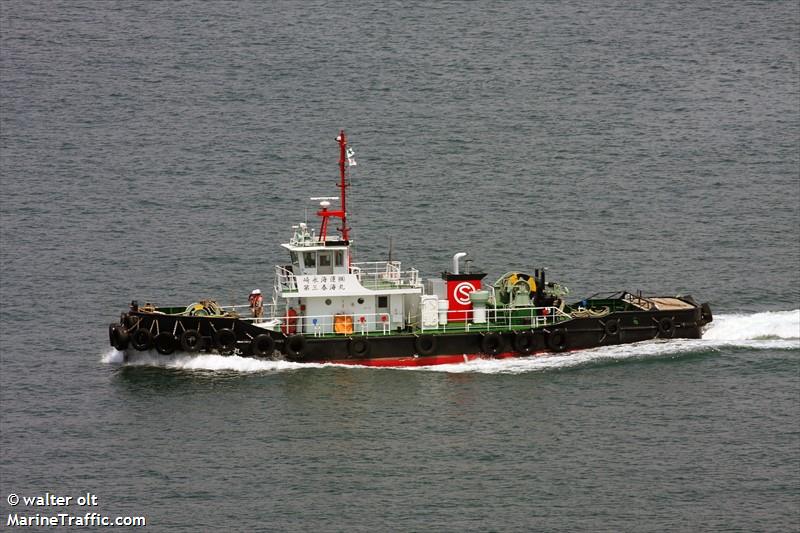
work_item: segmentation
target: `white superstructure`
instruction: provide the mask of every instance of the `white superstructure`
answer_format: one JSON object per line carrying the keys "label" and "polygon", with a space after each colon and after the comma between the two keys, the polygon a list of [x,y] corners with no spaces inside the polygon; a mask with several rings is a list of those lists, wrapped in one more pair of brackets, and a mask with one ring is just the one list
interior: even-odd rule
{"label": "white superstructure", "polygon": [[336,238],[316,236],[304,223],[293,227],[293,235],[289,242],[281,245],[289,251],[290,264],[276,267],[273,303],[275,307],[274,316],[281,319],[289,333],[301,333],[315,335],[334,333],[388,331],[403,329],[409,324],[410,317],[416,316],[423,288],[416,269],[402,270],[400,261],[386,261],[359,263],[351,262],[350,243]]}

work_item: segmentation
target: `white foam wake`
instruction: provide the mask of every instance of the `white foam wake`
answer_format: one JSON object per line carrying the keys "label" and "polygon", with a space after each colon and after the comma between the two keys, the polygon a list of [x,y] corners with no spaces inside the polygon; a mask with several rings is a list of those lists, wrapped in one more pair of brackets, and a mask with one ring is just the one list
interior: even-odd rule
{"label": "white foam wake", "polygon": [[[758,350],[765,349],[795,350],[800,349],[800,309],[790,311],[765,312],[749,314],[730,314],[716,316],[704,334],[703,339],[692,339],[658,340],[639,343],[604,347],[561,354],[499,360],[478,360],[461,364],[408,368],[403,370],[415,370],[460,373],[523,373],[581,366],[606,361],[653,358],[701,352],[709,350],[721,351],[726,347],[740,347]],[[367,367],[345,365],[316,364],[261,360],[244,357],[212,355],[207,354],[163,356],[153,351],[132,354],[128,361],[123,363],[123,353],[112,349],[103,356],[102,361],[109,364],[132,366],[153,366],[184,370],[227,371],[248,373],[257,372],[270,372],[339,366],[343,368],[362,369]]]}
{"label": "white foam wake", "polygon": [[463,364],[425,367],[424,370],[458,373],[468,372],[487,373],[520,373],[576,367],[607,361],[643,359],[674,356],[711,350],[720,351],[727,347],[738,347],[759,350],[764,349],[795,350],[800,349],[800,309],[790,311],[764,312],[749,314],[732,314],[716,316],[705,332],[702,339],[655,340],[632,344],[609,346],[557,355],[545,355],[526,358],[499,360],[478,360]]}
{"label": "white foam wake", "polygon": [[733,314],[716,317],[704,335],[704,339],[712,341],[769,340],[795,340],[800,339],[800,309],[790,311],[763,312],[752,314]]}
{"label": "white foam wake", "polygon": [[124,353],[112,348],[100,360],[105,363],[128,366],[152,366],[182,370],[228,371],[249,373],[254,372],[278,371],[328,367],[341,365],[335,365],[308,363],[297,363],[285,361],[274,361],[235,356],[226,356],[211,354],[202,354],[194,355],[180,354],[165,356],[154,351],[138,352],[129,351],[128,361],[124,361]]}

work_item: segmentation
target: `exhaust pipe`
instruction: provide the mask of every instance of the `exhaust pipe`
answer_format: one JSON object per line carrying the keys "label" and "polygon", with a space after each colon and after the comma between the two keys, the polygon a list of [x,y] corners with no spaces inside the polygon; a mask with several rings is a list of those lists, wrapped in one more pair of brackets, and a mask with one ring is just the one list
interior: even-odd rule
{"label": "exhaust pipe", "polygon": [[453,266],[452,273],[454,274],[458,274],[460,273],[459,266],[459,262],[460,258],[465,257],[468,253],[461,252],[457,253],[453,256]]}

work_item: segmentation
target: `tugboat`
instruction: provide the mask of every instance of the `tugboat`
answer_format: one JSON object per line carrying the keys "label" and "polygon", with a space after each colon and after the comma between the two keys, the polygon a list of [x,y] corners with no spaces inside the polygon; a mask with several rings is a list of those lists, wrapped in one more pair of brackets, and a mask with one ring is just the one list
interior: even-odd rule
{"label": "tugboat", "polygon": [[[437,278],[423,280],[416,268],[403,269],[400,261],[353,262],[346,204],[350,167],[356,164],[343,130],[337,138],[339,149],[339,197],[318,198],[319,233],[303,222],[292,227],[292,238],[281,246],[288,251],[290,263],[276,266],[272,301],[264,305],[260,291],[254,291],[247,305],[222,306],[210,299],[185,305],[167,307],[133,301],[118,322],[109,325],[109,343],[127,357],[132,351],[154,350],[163,355],[200,352],[304,362],[386,366],[420,366],[466,362],[481,358],[522,357],[658,339],[701,338],[704,326],[713,320],[708,303],[699,304],[690,296],[650,296],[624,291],[595,295],[567,304],[568,288],[547,280],[544,268],[531,272],[507,272],[491,285],[483,284],[484,272],[472,271],[463,251],[452,256],[452,266]],[[338,234],[331,231],[332,218],[339,220]],[[338,208],[331,208],[331,201],[339,201]]]}

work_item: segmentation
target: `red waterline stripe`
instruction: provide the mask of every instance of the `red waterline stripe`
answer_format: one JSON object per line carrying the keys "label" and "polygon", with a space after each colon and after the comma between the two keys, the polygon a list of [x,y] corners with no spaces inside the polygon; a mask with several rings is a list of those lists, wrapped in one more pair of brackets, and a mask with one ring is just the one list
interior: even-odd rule
{"label": "red waterline stripe", "polygon": [[525,355],[514,352],[504,352],[491,356],[484,354],[455,354],[447,355],[392,357],[381,358],[361,359],[331,360],[321,361],[324,363],[377,367],[406,367],[429,366],[447,364],[462,364],[471,361],[482,359],[488,360],[529,357],[542,353],[547,353],[546,350]]}

